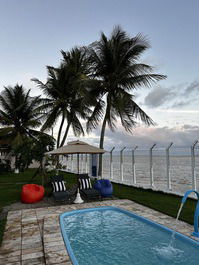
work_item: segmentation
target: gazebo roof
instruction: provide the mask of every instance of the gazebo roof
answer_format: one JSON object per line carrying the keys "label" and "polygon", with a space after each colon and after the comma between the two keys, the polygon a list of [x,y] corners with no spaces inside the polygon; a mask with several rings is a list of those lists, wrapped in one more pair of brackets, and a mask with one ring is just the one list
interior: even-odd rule
{"label": "gazebo roof", "polygon": [[50,155],[56,155],[73,154],[101,154],[107,152],[103,149],[101,149],[92,145],[90,145],[82,141],[76,140],[78,141],[74,141],[68,142],[68,144],[57,149],[50,151],[45,154]]}

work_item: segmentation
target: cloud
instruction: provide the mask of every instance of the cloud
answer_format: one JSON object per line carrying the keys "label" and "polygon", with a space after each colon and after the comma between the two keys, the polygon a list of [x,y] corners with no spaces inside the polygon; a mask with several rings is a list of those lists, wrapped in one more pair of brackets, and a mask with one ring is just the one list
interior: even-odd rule
{"label": "cloud", "polygon": [[154,108],[164,104],[169,101],[175,96],[175,92],[171,89],[158,87],[154,89],[150,92],[148,94],[145,98],[144,103],[146,106]]}
{"label": "cloud", "polygon": [[[126,132],[122,126],[118,122],[117,129],[114,133],[107,126],[105,133],[104,146],[105,150],[110,151],[112,147],[116,147],[116,150],[119,150],[126,145],[127,149],[131,149],[137,145],[140,149],[144,149],[148,150],[155,143],[157,144],[157,148],[166,147],[172,142],[174,143],[173,148],[178,146],[191,148],[190,147],[197,138],[198,140],[199,131],[199,127],[196,122],[191,125],[187,119],[187,123],[183,124],[176,121],[175,127],[162,126],[156,127],[139,126],[134,129],[132,134]],[[77,137],[73,136],[72,130],[69,131],[69,135],[65,143],[66,145],[68,141],[76,140],[78,139],[99,147],[100,136],[100,132],[101,128],[100,126],[95,130],[94,130],[88,135]],[[54,136],[57,137],[58,125],[54,131]],[[180,111],[179,115],[182,113]]]}
{"label": "cloud", "polygon": [[198,139],[199,131],[199,126],[192,126],[187,124],[187,125],[175,127],[176,128],[162,127],[155,127],[151,128],[145,127],[136,127],[132,135],[127,133],[120,128],[116,132],[112,133],[110,130],[106,130],[105,144],[105,148],[108,150],[115,146],[119,148],[126,146],[126,147],[131,148],[137,144],[140,148],[149,148],[152,144],[157,143],[157,146],[162,147],[167,147],[170,142],[174,142],[174,146],[183,146],[190,147],[193,142]]}
{"label": "cloud", "polygon": [[199,130],[199,126],[194,125],[190,125],[186,124],[182,127],[186,130],[194,130],[198,131]]}
{"label": "cloud", "polygon": [[184,96],[185,94],[185,96],[189,94],[190,93],[194,92],[198,92],[199,90],[199,82],[197,81],[192,82],[189,86],[188,84],[188,86],[185,90]]}
{"label": "cloud", "polygon": [[188,100],[184,101],[186,100],[178,101],[177,101],[171,105],[171,108],[180,108],[185,107],[189,105],[195,101],[195,99],[190,99]]}
{"label": "cloud", "polygon": [[[113,147],[115,146],[117,150],[118,150],[125,146],[130,149],[137,145],[141,149],[149,149],[155,142],[157,145],[157,147],[167,147],[170,142],[174,142],[174,146],[190,147],[197,138],[198,140],[199,130],[199,126],[186,124],[182,126],[177,126],[174,128],[170,128],[166,126],[162,127],[147,127],[141,126],[134,129],[133,134],[130,134],[124,131],[124,129],[119,125],[117,131],[113,132],[107,128],[105,133],[104,146],[105,150],[109,151]],[[96,146],[99,146],[100,134],[100,129],[97,129],[90,134],[83,137],[78,137],[80,138],[74,137],[71,133],[68,138],[66,142],[78,139],[89,143]]]}
{"label": "cloud", "polygon": [[162,87],[157,87],[155,88],[146,95],[144,99],[144,105],[151,108],[160,107],[160,106],[173,109],[174,108],[180,108],[189,106],[194,104],[198,101],[199,97],[199,81],[195,81],[191,83],[185,86],[186,85],[181,85],[164,88]]}
{"label": "cloud", "polygon": [[[144,126],[146,125],[141,125],[133,129],[133,133],[131,134],[126,132],[120,123],[118,121],[117,127],[117,131],[113,132],[107,127],[105,132],[104,149],[109,150],[114,146],[120,148],[125,146],[131,148],[136,145],[142,148],[149,148],[153,143],[157,143],[158,146],[165,147],[171,142],[173,142],[175,146],[190,146],[198,138],[199,132],[199,127],[197,124],[197,119],[191,121],[190,116],[192,117],[194,113],[183,113],[183,111],[175,110],[177,111],[165,112],[158,112],[158,116],[162,117],[166,114],[170,115],[165,117],[169,120],[171,120],[171,117],[176,121],[174,126],[174,123],[165,125],[165,123],[162,124],[162,126],[150,127]],[[65,144],[69,141],[75,140],[79,139],[94,145],[99,146],[101,127],[100,125],[88,135],[87,133],[85,136],[75,137],[71,129],[70,130]],[[54,135],[56,138],[59,126],[57,125],[54,129]],[[185,118],[181,122],[180,117],[186,114]],[[85,121],[82,121],[82,124],[85,128]],[[197,117],[198,113],[196,111],[195,116]],[[64,127],[65,129],[66,123]]]}

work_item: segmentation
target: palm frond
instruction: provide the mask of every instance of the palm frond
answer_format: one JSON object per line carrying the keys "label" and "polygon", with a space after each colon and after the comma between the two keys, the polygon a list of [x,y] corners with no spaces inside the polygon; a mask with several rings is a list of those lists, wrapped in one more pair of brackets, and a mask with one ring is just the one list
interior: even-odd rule
{"label": "palm frond", "polygon": [[61,114],[61,109],[60,111],[58,107],[55,107],[50,113],[46,115],[46,119],[44,124],[43,125],[41,129],[41,131],[44,131],[49,129],[53,127],[56,123],[58,119]]}
{"label": "palm frond", "polygon": [[78,118],[74,115],[73,114],[71,125],[75,136],[78,136],[83,135],[84,137],[84,130],[81,124],[81,123]]}
{"label": "palm frond", "polygon": [[97,128],[98,125],[103,116],[104,111],[105,103],[103,100],[99,100],[96,104],[92,113],[90,117],[88,117],[86,126],[87,130],[87,132],[89,132],[93,129]]}
{"label": "palm frond", "polygon": [[[150,87],[158,81],[165,79],[166,77],[165,75],[155,74],[142,74],[144,75],[133,76],[126,79],[126,86],[130,87],[134,89],[139,88],[137,87],[143,86]],[[123,87],[124,89],[124,84]]]}

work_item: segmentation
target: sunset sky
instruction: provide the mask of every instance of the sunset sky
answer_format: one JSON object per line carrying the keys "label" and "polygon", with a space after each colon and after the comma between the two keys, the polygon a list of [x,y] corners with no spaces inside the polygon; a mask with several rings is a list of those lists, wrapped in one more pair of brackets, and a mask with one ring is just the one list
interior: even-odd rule
{"label": "sunset sky", "polygon": [[[171,141],[180,146],[189,146],[199,135],[199,52],[199,36],[198,32],[199,20],[199,0],[145,0],[141,1],[123,0],[72,0],[0,0],[0,92],[4,86],[19,84],[23,84],[27,89],[31,89],[31,95],[37,95],[41,93],[30,79],[35,77],[45,82],[46,78],[46,65],[58,66],[61,58],[60,49],[68,50],[77,45],[87,45],[99,38],[101,30],[109,36],[115,25],[120,25],[131,37],[140,32],[148,38],[152,47],[142,55],[141,61],[156,67],[154,72],[167,75],[167,79],[149,88],[142,88],[132,92],[136,96],[135,100],[151,117],[156,123],[155,127],[147,128],[143,125],[139,125],[134,131],[132,135],[126,133],[118,123],[118,129],[114,134],[107,129],[105,143],[106,148],[113,146],[132,146],[136,144],[140,146],[148,146],[156,141],[161,146],[165,146]],[[94,144],[99,144],[99,128],[84,139]],[[76,139],[71,134],[68,140]]]}

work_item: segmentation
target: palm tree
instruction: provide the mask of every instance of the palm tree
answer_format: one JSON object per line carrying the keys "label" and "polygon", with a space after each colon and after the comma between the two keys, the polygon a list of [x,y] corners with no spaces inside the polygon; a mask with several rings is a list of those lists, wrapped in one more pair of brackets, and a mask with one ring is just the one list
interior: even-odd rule
{"label": "palm tree", "polygon": [[[100,139],[100,148],[103,148],[106,125],[108,125],[113,132],[116,127],[116,123],[119,118],[123,127],[129,132],[132,132],[133,127],[136,125],[138,120],[140,120],[148,125],[153,125],[154,123],[150,117],[134,102],[134,97],[131,93],[132,90],[142,86],[151,86],[151,84],[162,79],[166,78],[166,76],[152,73],[153,71],[153,67],[139,62],[140,57],[145,50],[149,48],[149,42],[140,34],[132,38],[127,35],[118,25],[113,31],[109,39],[107,38],[103,32],[99,41],[97,41],[90,45],[89,50],[90,58],[92,65],[92,76],[97,81],[94,88],[89,92],[97,99],[97,103],[92,114],[88,120],[87,129],[89,132],[92,128],[96,128],[102,118],[102,123]],[[101,161],[101,157],[99,165],[99,174],[101,174]]]}
{"label": "palm tree", "polygon": [[[46,96],[47,98],[43,100],[43,109],[45,109],[47,113],[45,122],[42,127],[42,131],[52,128],[56,123],[59,117],[61,117],[61,122],[59,128],[57,139],[57,147],[63,146],[67,137],[70,126],[72,128],[75,135],[85,134],[81,123],[80,118],[85,119],[90,112],[88,105],[85,101],[85,94],[86,92],[85,85],[88,78],[88,59],[86,58],[86,54],[84,50],[80,48],[75,48],[68,52],[61,51],[63,58],[63,60],[60,67],[56,68],[48,66],[47,68],[48,72],[48,78],[45,84],[37,79],[31,79],[36,82]],[[61,136],[63,128],[65,121],[67,122],[66,128],[64,131],[64,135],[61,141]]]}
{"label": "palm tree", "polygon": [[[17,148],[28,138],[34,138],[40,135],[41,133],[35,129],[39,127],[41,123],[42,115],[39,110],[40,104],[40,96],[34,97],[30,97],[30,89],[26,92],[23,87],[17,84],[13,87],[5,87],[3,91],[0,96],[0,124],[2,127],[0,130],[0,141],[6,141],[8,146],[12,149]],[[17,156],[16,158],[16,164],[17,162]]]}

